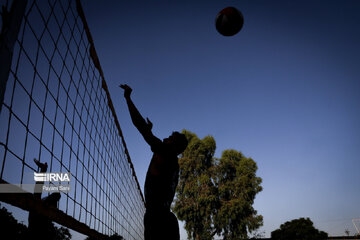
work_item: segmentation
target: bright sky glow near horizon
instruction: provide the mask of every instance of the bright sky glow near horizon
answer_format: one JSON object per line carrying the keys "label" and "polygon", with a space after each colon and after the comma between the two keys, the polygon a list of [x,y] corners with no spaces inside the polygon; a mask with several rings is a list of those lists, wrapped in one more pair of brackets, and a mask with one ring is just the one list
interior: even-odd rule
{"label": "bright sky glow near horizon", "polygon": [[[254,206],[264,218],[264,225],[261,229],[267,236],[286,221],[301,217],[311,217],[316,227],[333,235],[344,235],[345,228],[355,233],[350,219],[360,216],[358,204],[360,200],[359,182],[360,126],[360,5],[358,1],[150,1],[86,1],[84,9],[100,60],[136,172],[142,187],[152,152],[132,124],[119,84],[127,82],[133,89],[133,100],[144,117],[149,117],[154,124],[153,133],[161,138],[168,136],[173,130],[188,129],[201,137],[213,135],[217,144],[216,157],[220,156],[223,150],[233,148],[254,159],[258,165],[258,174],[263,180],[263,191],[257,195]],[[216,32],[214,21],[217,12],[227,6],[235,6],[244,14],[245,22],[242,31],[233,37],[223,37]],[[181,238],[186,240],[186,232],[182,229]]]}
{"label": "bright sky glow near horizon", "polygon": [[[262,178],[263,191],[256,196],[254,207],[264,218],[264,225],[259,229],[267,237],[284,222],[301,217],[309,217],[318,229],[325,231],[331,236],[344,235],[346,229],[355,234],[351,219],[360,217],[360,158],[360,2],[355,0],[341,1],[267,1],[263,0],[229,1],[164,1],[109,1],[82,0],[84,10],[122,131],[142,190],[152,152],[133,125],[119,84],[126,83],[133,88],[132,98],[142,115],[153,122],[153,133],[160,138],[168,137],[172,132],[186,129],[195,133],[201,138],[211,134],[215,139],[217,146],[215,156],[219,158],[225,149],[236,149],[257,162],[258,170],[257,175]],[[242,12],[245,20],[243,29],[234,37],[223,37],[215,29],[215,17],[219,11],[228,6],[234,6]],[[181,224],[181,239],[188,238]],[[73,234],[73,239],[84,239],[82,235]]]}

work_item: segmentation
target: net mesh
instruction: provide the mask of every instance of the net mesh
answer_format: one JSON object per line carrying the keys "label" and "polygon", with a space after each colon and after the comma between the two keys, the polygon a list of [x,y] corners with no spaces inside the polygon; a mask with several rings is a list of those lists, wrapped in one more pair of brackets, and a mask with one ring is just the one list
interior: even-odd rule
{"label": "net mesh", "polygon": [[358,236],[360,236],[360,218],[355,218],[351,220],[353,221],[352,222],[356,230]]}
{"label": "net mesh", "polygon": [[[85,20],[79,11],[79,2],[64,0],[54,0],[44,1],[28,0],[18,36],[13,49],[13,56],[0,116],[0,178],[8,182],[16,184],[35,183],[33,179],[27,177],[27,173],[38,171],[33,159],[49,163],[48,172],[71,172],[71,192],[61,194],[59,209],[98,232],[107,235],[118,234],[127,239],[143,239],[143,217],[145,209],[142,195],[111,101],[98,60],[94,58],[92,40]],[[6,1],[3,7],[10,8],[11,2]]]}

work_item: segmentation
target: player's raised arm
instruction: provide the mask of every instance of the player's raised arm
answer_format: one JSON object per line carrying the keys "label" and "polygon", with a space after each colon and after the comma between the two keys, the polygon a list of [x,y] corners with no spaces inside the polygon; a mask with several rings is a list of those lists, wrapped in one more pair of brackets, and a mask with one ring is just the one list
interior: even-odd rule
{"label": "player's raised arm", "polygon": [[158,144],[162,141],[153,135],[151,130],[153,125],[151,121],[147,118],[146,122],[145,120],[141,115],[138,110],[135,106],[130,97],[132,90],[128,85],[124,84],[119,86],[123,89],[124,89],[124,96],[126,100],[129,110],[132,121],[135,126],[139,131],[142,135],[147,143],[152,147],[153,147]]}

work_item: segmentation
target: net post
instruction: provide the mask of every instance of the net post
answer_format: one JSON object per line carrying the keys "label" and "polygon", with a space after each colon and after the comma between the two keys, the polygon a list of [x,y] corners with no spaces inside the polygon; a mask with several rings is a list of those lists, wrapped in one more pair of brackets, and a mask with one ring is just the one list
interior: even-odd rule
{"label": "net post", "polygon": [[2,27],[0,35],[0,89],[0,112],[1,112],[6,86],[10,71],[13,53],[14,45],[18,37],[18,35],[27,4],[27,0],[14,0],[12,4],[9,13],[5,6],[2,6]]}

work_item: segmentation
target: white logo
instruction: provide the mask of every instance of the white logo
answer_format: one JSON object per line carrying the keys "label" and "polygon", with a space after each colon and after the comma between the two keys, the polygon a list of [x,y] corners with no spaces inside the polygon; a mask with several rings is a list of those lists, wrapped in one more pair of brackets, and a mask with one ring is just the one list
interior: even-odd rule
{"label": "white logo", "polygon": [[48,181],[57,182],[61,181],[61,182],[65,181],[66,182],[70,182],[70,173],[38,173],[34,172],[34,180],[38,182],[43,182]]}

